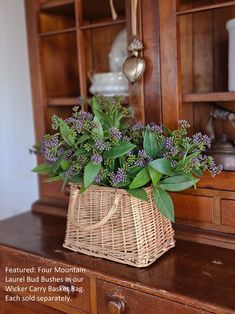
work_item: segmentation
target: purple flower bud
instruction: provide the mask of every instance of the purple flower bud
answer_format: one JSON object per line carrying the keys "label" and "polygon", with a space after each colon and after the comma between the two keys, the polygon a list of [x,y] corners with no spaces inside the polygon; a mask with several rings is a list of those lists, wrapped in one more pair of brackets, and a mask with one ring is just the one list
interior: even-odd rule
{"label": "purple flower bud", "polygon": [[77,120],[73,117],[68,117],[70,118],[66,118],[64,121],[65,123],[70,124],[76,121]]}
{"label": "purple flower bud", "polygon": [[102,179],[100,174],[99,174],[95,177],[94,181],[95,183],[100,184]]}
{"label": "purple flower bud", "polygon": [[110,176],[112,186],[116,186],[120,183],[122,183],[126,181],[127,177],[126,172],[120,168],[119,167],[116,173],[111,173]]}
{"label": "purple flower bud", "polygon": [[93,115],[91,113],[83,111],[80,111],[78,114],[77,119],[83,121],[83,122],[86,121],[90,121],[90,123],[93,119]]}
{"label": "purple flower bud", "polygon": [[181,126],[181,127],[186,129],[190,127],[190,123],[189,125],[188,121],[184,120],[179,120],[178,122]]}
{"label": "purple flower bud", "polygon": [[138,152],[137,159],[135,163],[135,165],[140,166],[144,166],[148,164],[152,159],[150,156],[148,156],[144,150],[139,150]]}
{"label": "purple flower bud", "polygon": [[66,178],[70,179],[74,176],[75,172],[75,170],[73,166],[71,167],[67,170],[65,174]]}
{"label": "purple flower bud", "polygon": [[45,136],[43,141],[41,145],[41,152],[44,156],[45,160],[49,163],[52,163],[57,161],[59,157],[63,152],[63,150],[59,145],[59,137],[54,135],[52,136]]}
{"label": "purple flower bud", "polygon": [[74,124],[74,128],[79,132],[81,132],[83,130],[84,126],[84,122],[80,120],[76,120],[75,118]]}
{"label": "purple flower bud", "polygon": [[162,126],[160,125],[158,125],[154,123],[149,123],[151,124],[147,125],[147,129],[148,129],[153,132],[162,134],[163,132]]}
{"label": "purple flower bud", "polygon": [[186,152],[184,151],[182,151],[178,153],[178,157],[181,158],[183,158],[185,156]]}
{"label": "purple flower bud", "polygon": [[142,123],[139,122],[137,123],[132,127],[132,131],[140,131],[144,130],[144,127]]}
{"label": "purple flower bud", "polygon": [[122,136],[122,133],[116,128],[110,128],[109,131],[109,135],[112,140],[121,140]]}
{"label": "purple flower bud", "polygon": [[64,157],[65,160],[70,160],[71,159],[73,155],[73,151],[72,150],[68,150]]}
{"label": "purple flower bud", "polygon": [[194,143],[200,146],[204,146],[210,148],[211,146],[211,140],[209,136],[205,135],[204,135],[200,132],[198,133],[197,133],[193,135],[193,139]]}
{"label": "purple flower bud", "polygon": [[171,160],[171,162],[170,163],[172,168],[173,168],[177,165],[177,161],[175,160]]}
{"label": "purple flower bud", "polygon": [[167,138],[165,143],[165,147],[167,151],[168,149],[168,154],[169,154],[173,156],[177,154],[178,152],[178,147],[174,145],[172,138]]}
{"label": "purple flower bud", "polygon": [[190,160],[190,161],[192,165],[194,165],[200,162],[199,158],[197,157],[193,158]]}
{"label": "purple flower bud", "polygon": [[102,152],[108,149],[109,147],[109,145],[102,140],[100,139],[96,139],[95,142],[95,148],[101,152]]}
{"label": "purple flower bud", "polygon": [[129,137],[125,135],[122,137],[122,139],[123,141],[128,142],[130,141],[130,137]]}
{"label": "purple flower bud", "polygon": [[97,154],[93,154],[93,156],[91,158],[92,161],[97,164],[100,164],[103,160],[102,156]]}

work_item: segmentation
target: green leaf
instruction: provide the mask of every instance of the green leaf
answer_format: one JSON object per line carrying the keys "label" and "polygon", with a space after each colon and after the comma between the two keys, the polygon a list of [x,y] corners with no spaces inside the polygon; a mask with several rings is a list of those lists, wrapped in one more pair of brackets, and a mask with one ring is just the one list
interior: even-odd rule
{"label": "green leaf", "polygon": [[153,185],[155,186],[159,181],[162,177],[162,174],[153,168],[149,166],[148,168],[149,174],[151,178]]}
{"label": "green leaf", "polygon": [[169,160],[168,160],[164,158],[158,158],[160,159],[156,159],[149,163],[149,166],[161,173],[167,175],[172,175],[172,168]]}
{"label": "green leaf", "polygon": [[46,179],[45,182],[54,182],[62,180],[61,176],[53,176],[53,177]]}
{"label": "green leaf", "polygon": [[86,134],[85,134],[81,136],[80,136],[77,141],[76,143],[77,145],[82,143],[87,140],[90,139],[90,136]]}
{"label": "green leaf", "polygon": [[173,176],[162,180],[159,186],[163,189],[169,191],[175,192],[180,191],[187,189],[192,186],[196,184],[199,180],[199,179],[191,177],[190,178],[186,176],[182,175],[177,175],[179,176]]}
{"label": "green leaf", "polygon": [[111,119],[113,127],[118,128],[118,130],[120,126],[120,122],[122,115],[116,110],[114,110],[111,115]]}
{"label": "green leaf", "polygon": [[144,140],[143,144],[145,152],[150,156],[155,159],[158,153],[158,147],[156,139],[153,133],[153,132],[146,130],[144,136]]}
{"label": "green leaf", "polygon": [[70,165],[70,162],[67,160],[62,160],[60,165],[63,170],[68,170]]}
{"label": "green leaf", "polygon": [[66,151],[61,154],[58,160],[54,163],[52,167],[54,175],[55,173],[56,175],[56,172],[59,168],[61,164],[62,161],[66,155],[68,151],[67,149]]}
{"label": "green leaf", "polygon": [[124,155],[131,150],[137,146],[133,144],[128,142],[119,142],[119,143],[113,146],[112,146],[110,150],[105,152],[103,156],[104,156],[105,160],[106,159],[116,158]]}
{"label": "green leaf", "polygon": [[153,196],[155,203],[162,215],[168,218],[173,222],[174,222],[174,206],[171,198],[169,194],[165,191],[159,188],[154,188],[153,191]]}
{"label": "green leaf", "polygon": [[76,184],[83,183],[83,177],[78,175],[74,175],[73,177],[69,179],[70,182]]}
{"label": "green leaf", "polygon": [[33,172],[40,174],[51,174],[53,173],[52,168],[52,166],[46,163],[42,163],[44,164],[41,164],[32,169],[32,173]]}
{"label": "green leaf", "polygon": [[62,179],[63,181],[67,181],[68,178],[66,174],[66,170],[65,172],[61,172],[59,175]]}
{"label": "green leaf", "polygon": [[62,136],[62,137],[66,143],[70,146],[74,146],[75,144],[75,137],[72,131],[68,125],[62,120],[60,122],[60,132]]}
{"label": "green leaf", "polygon": [[145,190],[141,189],[128,189],[125,191],[127,191],[129,195],[130,193],[130,195],[142,200],[148,202],[148,196]]}
{"label": "green leaf", "polygon": [[93,120],[95,122],[96,126],[96,127],[92,129],[92,133],[95,134],[96,134],[101,138],[105,137],[104,136],[104,134],[102,126],[98,118],[95,116]]}
{"label": "green leaf", "polygon": [[124,161],[125,163],[124,157],[119,157],[119,162],[121,169],[124,165]]}
{"label": "green leaf", "polygon": [[193,172],[193,174],[199,177],[203,176],[203,171],[199,168],[194,168],[192,172]]}
{"label": "green leaf", "polygon": [[86,155],[89,153],[83,148],[78,148],[75,153],[76,156],[82,155]]}
{"label": "green leaf", "polygon": [[[90,104],[92,111],[92,112],[96,117],[96,111],[101,111],[101,107],[100,107],[99,103],[95,97],[93,97],[92,99],[91,97]],[[100,118],[98,117],[97,117],[98,119]]]}
{"label": "green leaf", "polygon": [[135,189],[143,186],[147,184],[151,179],[148,172],[147,168],[143,168],[136,176],[132,182],[129,187],[129,189]]}
{"label": "green leaf", "polygon": [[133,166],[128,172],[128,174],[127,172],[128,177],[134,178],[143,168],[142,166]]}
{"label": "green leaf", "polygon": [[100,164],[94,163],[92,160],[85,166],[84,171],[84,188],[86,189],[91,185],[98,173],[101,168],[101,163],[98,163]]}
{"label": "green leaf", "polygon": [[131,119],[122,119],[120,122],[120,124],[119,129],[123,130],[129,128],[131,123],[131,120],[130,122]]}
{"label": "green leaf", "polygon": [[115,160],[113,159],[112,158],[109,162],[108,167],[111,172],[114,172],[115,170]]}
{"label": "green leaf", "polygon": [[85,190],[84,186],[81,186],[79,191],[81,195],[83,193],[84,193],[86,189]]}
{"label": "green leaf", "polygon": [[92,112],[97,119],[99,120],[102,125],[108,126],[108,125],[110,126],[105,116],[102,111],[102,110],[98,101],[94,96],[90,101],[90,105],[92,110]]}

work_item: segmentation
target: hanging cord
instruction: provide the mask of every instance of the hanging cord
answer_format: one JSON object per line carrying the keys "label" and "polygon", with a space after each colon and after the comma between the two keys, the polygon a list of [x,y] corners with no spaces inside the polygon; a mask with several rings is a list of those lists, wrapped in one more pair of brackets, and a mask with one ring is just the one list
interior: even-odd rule
{"label": "hanging cord", "polygon": [[[132,35],[134,37],[136,37],[137,33],[137,8],[138,0],[131,0],[131,17]],[[113,0],[110,0],[110,8],[113,21],[114,20],[116,20],[118,16],[117,17],[116,9],[115,11]]]}
{"label": "hanging cord", "polygon": [[137,8],[138,0],[131,0],[131,20],[132,32],[132,36],[135,37],[136,37],[137,33]]}
{"label": "hanging cord", "polygon": [[118,19],[117,18],[117,14],[116,11],[114,7],[113,0],[110,0],[110,8],[113,21],[114,20]]}

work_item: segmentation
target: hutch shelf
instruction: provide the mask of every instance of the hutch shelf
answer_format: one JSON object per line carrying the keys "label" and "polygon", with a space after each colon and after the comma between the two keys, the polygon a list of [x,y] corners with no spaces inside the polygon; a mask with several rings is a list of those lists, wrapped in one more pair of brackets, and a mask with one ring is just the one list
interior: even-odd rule
{"label": "hutch shelf", "polygon": [[235,101],[235,92],[213,92],[211,93],[195,93],[183,94],[183,102],[224,102]]}

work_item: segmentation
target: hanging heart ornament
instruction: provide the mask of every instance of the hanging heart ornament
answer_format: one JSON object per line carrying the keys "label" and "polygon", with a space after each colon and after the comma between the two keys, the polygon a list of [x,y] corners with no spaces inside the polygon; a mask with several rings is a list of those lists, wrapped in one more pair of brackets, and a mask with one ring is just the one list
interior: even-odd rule
{"label": "hanging heart ornament", "polygon": [[123,65],[123,71],[125,75],[129,82],[133,84],[139,80],[143,74],[145,70],[145,59],[139,56],[139,51],[143,49],[143,45],[141,41],[136,38],[135,37],[127,49],[132,52],[132,56],[128,57],[125,61]]}

